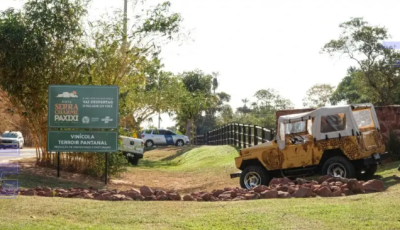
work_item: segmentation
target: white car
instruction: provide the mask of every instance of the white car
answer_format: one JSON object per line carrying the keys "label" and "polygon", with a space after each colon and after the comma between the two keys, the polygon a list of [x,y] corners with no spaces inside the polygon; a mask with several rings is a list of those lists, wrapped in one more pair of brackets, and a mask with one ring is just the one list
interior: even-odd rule
{"label": "white car", "polygon": [[123,153],[123,155],[127,158],[128,162],[132,164],[133,165],[137,165],[139,160],[139,159],[143,158],[144,150],[144,141],[140,139],[124,136],[120,135],[119,138],[121,140],[121,144],[119,146],[119,151]]}
{"label": "white car", "polygon": [[4,148],[10,148],[15,147],[13,148],[18,148],[22,149],[24,145],[24,138],[21,132],[17,131],[7,131],[3,133],[0,138],[0,148],[6,149]]}
{"label": "white car", "polygon": [[169,130],[165,129],[153,129],[151,130],[144,130],[141,135],[146,147],[152,147],[156,145],[171,145],[182,146],[186,144],[190,143],[189,137],[182,135],[177,134]]}

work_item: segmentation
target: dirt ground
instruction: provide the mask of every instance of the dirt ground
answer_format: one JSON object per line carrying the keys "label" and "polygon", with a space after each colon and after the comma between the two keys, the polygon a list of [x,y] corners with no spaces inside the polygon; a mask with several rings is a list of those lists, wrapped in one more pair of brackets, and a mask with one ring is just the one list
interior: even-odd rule
{"label": "dirt ground", "polygon": [[[139,188],[144,185],[148,186],[155,189],[172,190],[179,192],[183,194],[198,191],[210,191],[217,188],[232,187],[239,187],[239,180],[236,178],[232,180],[229,176],[233,169],[225,169],[225,168],[194,171],[187,171],[169,170],[174,166],[164,167],[149,167],[148,163],[156,163],[164,159],[170,159],[184,151],[190,150],[190,146],[185,149],[179,148],[160,148],[146,152],[143,161],[144,167],[140,162],[138,166],[128,167],[129,172],[123,173],[119,178],[110,178],[107,188],[112,189],[126,190],[132,188]],[[86,185],[101,188],[105,188],[104,179],[94,177],[80,174],[60,171],[60,179],[57,178],[57,170],[52,168],[39,167],[35,165],[35,158],[30,159],[18,160],[21,167],[21,174],[31,177],[33,176],[49,178],[53,181],[48,186],[53,187],[55,182],[60,180],[78,184],[77,186]],[[38,180],[32,180],[38,183],[43,183],[43,179]],[[46,186],[45,184],[38,184],[35,186]],[[20,186],[24,187],[23,181]]]}

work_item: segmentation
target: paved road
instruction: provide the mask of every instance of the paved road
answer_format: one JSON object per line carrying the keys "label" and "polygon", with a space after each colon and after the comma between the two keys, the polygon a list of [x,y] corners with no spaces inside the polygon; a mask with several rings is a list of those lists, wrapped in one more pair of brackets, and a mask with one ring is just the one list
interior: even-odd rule
{"label": "paved road", "polygon": [[10,160],[14,160],[19,159],[36,157],[36,150],[34,149],[4,149],[6,150],[1,149],[0,152],[0,163],[4,163],[9,161]]}

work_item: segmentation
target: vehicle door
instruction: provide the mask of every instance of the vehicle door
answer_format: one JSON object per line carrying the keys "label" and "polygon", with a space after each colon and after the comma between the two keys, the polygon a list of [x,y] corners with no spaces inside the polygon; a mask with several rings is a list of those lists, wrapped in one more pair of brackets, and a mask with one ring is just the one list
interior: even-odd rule
{"label": "vehicle door", "polygon": [[164,134],[167,145],[175,145],[175,144],[177,140],[177,135],[171,131],[167,130],[166,129],[165,136]]}
{"label": "vehicle door", "polygon": [[155,145],[164,145],[166,144],[166,140],[164,136],[165,132],[166,131],[161,129],[157,130],[156,129],[152,131],[154,132],[153,133],[152,138],[154,138],[153,141]]}
{"label": "vehicle door", "polygon": [[[285,148],[282,150],[283,156],[282,168],[288,168],[301,167],[305,166],[312,165],[312,152],[313,142],[312,137],[310,131],[312,130],[309,128],[312,124],[311,119],[306,121],[300,121],[292,123],[281,124],[282,132],[282,138],[285,138]],[[291,142],[291,138],[297,138],[298,141],[294,143]]]}

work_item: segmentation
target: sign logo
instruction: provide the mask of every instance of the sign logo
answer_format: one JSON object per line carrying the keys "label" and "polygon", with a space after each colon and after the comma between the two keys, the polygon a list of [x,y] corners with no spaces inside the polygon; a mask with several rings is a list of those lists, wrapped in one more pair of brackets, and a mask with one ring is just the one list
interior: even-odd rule
{"label": "sign logo", "polygon": [[55,97],[60,98],[78,98],[78,96],[76,92],[77,91],[74,91],[70,93],[68,92],[64,92],[61,94],[59,94]]}
{"label": "sign logo", "polygon": [[87,124],[89,123],[90,119],[89,117],[85,116],[82,118],[82,123]]}
{"label": "sign logo", "polygon": [[114,120],[109,118],[111,117],[107,116],[104,118],[100,120],[105,122],[103,123],[107,123],[106,124],[110,122],[111,121],[112,121]]}

